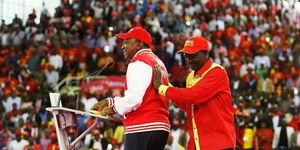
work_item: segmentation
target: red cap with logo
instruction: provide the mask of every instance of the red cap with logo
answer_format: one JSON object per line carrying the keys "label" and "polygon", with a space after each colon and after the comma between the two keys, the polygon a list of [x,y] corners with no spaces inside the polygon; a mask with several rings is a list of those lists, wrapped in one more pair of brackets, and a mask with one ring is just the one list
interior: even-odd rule
{"label": "red cap with logo", "polygon": [[184,43],[184,48],[178,51],[177,53],[184,53],[193,54],[199,51],[208,51],[209,49],[208,39],[207,41],[204,37],[200,36],[193,36],[186,40],[185,45]]}
{"label": "red cap with logo", "polygon": [[121,39],[124,39],[135,38],[150,46],[152,41],[152,38],[150,34],[144,29],[140,27],[135,27],[133,28],[126,33],[120,34],[116,34],[117,37]]}

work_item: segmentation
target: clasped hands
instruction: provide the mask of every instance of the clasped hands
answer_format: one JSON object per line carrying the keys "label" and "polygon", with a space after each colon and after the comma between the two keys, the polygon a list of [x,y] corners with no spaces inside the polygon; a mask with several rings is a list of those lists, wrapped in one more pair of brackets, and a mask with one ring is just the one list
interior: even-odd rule
{"label": "clasped hands", "polygon": [[113,108],[109,106],[109,98],[106,98],[95,104],[91,107],[91,110],[98,111],[100,115],[105,116],[109,115],[110,116],[116,114],[116,113],[113,109]]}

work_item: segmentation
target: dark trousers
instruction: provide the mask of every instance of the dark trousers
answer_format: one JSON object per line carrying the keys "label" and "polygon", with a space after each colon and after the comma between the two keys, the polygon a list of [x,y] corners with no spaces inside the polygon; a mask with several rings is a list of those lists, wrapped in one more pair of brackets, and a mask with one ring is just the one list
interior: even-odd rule
{"label": "dark trousers", "polygon": [[166,144],[168,137],[169,133],[165,131],[150,131],[148,132],[144,132],[128,134],[125,134],[124,139],[124,150],[163,150]]}
{"label": "dark trousers", "polygon": [[278,146],[276,150],[288,150],[290,149],[286,146]]}

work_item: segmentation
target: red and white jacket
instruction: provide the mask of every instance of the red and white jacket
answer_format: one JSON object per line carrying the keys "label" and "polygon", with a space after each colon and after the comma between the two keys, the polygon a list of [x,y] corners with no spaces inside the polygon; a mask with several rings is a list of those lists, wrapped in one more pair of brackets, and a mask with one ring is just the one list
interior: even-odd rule
{"label": "red and white jacket", "polygon": [[153,69],[155,65],[159,65],[159,66],[162,71],[162,79],[164,84],[168,84],[168,74],[166,69],[162,61],[149,49],[143,49],[138,51],[129,64],[127,69],[125,90],[124,97],[114,97],[109,100],[109,105],[114,107],[115,111],[123,116],[123,123],[125,127],[125,134],[141,132],[153,131],[162,130],[169,132],[170,130],[170,125],[168,117],[169,116],[168,107],[168,100],[162,96],[157,93],[153,85]]}

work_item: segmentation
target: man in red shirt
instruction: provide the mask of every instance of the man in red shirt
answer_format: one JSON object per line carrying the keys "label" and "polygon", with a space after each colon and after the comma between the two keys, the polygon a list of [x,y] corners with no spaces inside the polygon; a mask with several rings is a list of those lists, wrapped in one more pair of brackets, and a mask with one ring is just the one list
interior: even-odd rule
{"label": "man in red shirt", "polygon": [[51,143],[48,144],[47,149],[48,150],[59,150],[59,144],[57,140],[57,134],[55,133],[51,133],[50,137],[51,139]]}
{"label": "man in red shirt", "polygon": [[119,38],[124,40],[122,47],[125,58],[130,60],[128,66],[126,75],[125,92],[124,96],[122,97],[107,98],[94,105],[91,109],[98,111],[103,115],[112,115],[117,113],[123,116],[123,122],[125,129],[124,144],[125,150],[163,150],[167,141],[170,129],[168,106],[168,100],[157,93],[154,88],[153,83],[153,70],[155,65],[158,65],[163,71],[163,76],[162,80],[164,84],[168,84],[168,73],[163,63],[152,51],[150,47],[152,39],[150,34],[146,30],[139,27],[135,27],[126,33],[115,35]]}
{"label": "man in red shirt", "polygon": [[171,87],[161,82],[161,72],[159,68],[155,66],[154,73],[154,81],[153,83],[155,88],[159,93],[167,98],[171,99],[174,103],[187,112],[187,124],[190,137],[188,146],[188,150],[212,150],[235,149],[236,137],[233,112],[231,101],[231,93],[229,85],[229,81],[225,70],[222,66],[215,64],[209,56],[209,48],[208,41],[204,38],[200,36],[195,36],[189,38],[185,43],[184,48],[177,52],[179,53],[183,53],[192,70],[193,70],[188,76],[186,80],[186,88]]}
{"label": "man in red shirt", "polygon": [[9,138],[10,137],[8,132],[6,128],[5,127],[4,123],[1,121],[0,122],[0,149],[1,149],[6,146],[7,146]]}

